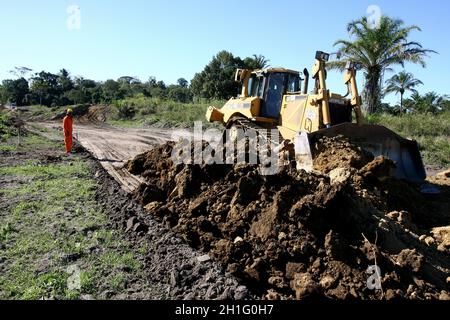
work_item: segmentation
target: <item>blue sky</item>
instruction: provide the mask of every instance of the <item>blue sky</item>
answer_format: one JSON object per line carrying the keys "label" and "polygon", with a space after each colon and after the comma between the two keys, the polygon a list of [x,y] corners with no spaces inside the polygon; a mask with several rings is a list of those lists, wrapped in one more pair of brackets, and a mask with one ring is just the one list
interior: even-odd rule
{"label": "blue sky", "polygon": [[[263,54],[269,59],[272,66],[281,66],[299,70],[312,65],[316,49],[332,52],[334,41],[340,38],[347,38],[346,25],[349,21],[365,15],[369,5],[377,5],[384,14],[403,19],[406,24],[416,24],[422,28],[422,32],[413,32],[411,39],[421,42],[426,47],[440,52],[427,60],[427,69],[406,64],[406,69],[425,82],[419,92],[435,91],[442,94],[450,93],[446,79],[450,72],[450,20],[448,16],[450,1],[431,1],[399,0],[395,1],[361,0],[332,1],[256,0],[239,1],[235,0],[129,0],[125,1],[87,0],[20,0],[0,1],[0,79],[10,78],[9,70],[16,66],[27,66],[36,71],[44,70],[57,73],[63,67],[69,70],[74,77],[80,75],[97,80],[115,79],[124,75],[136,76],[144,81],[153,76],[168,83],[174,83],[180,76],[190,80],[196,72],[201,71],[215,53],[223,49],[242,57],[254,54]],[[80,30],[69,30],[67,26],[68,15],[67,8],[71,5],[77,5],[81,8]],[[329,78],[329,87],[337,92],[343,91],[340,75],[332,74]]]}

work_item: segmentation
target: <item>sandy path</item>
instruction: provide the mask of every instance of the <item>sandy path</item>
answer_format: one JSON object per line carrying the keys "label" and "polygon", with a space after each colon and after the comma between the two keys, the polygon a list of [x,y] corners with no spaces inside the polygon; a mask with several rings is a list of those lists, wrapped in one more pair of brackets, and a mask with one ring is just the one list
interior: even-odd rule
{"label": "sandy path", "polygon": [[[132,175],[123,168],[123,164],[127,161],[140,153],[144,152],[157,145],[163,143],[172,139],[172,135],[177,138],[184,135],[182,131],[178,130],[163,128],[147,128],[143,129],[133,128],[122,128],[105,125],[84,125],[74,125],[74,137],[95,157],[99,160],[101,164],[108,172],[112,176],[120,183],[125,191],[130,192],[137,188],[142,181],[139,177]],[[58,128],[58,124],[53,122],[48,123],[38,123],[38,125],[49,129]]]}

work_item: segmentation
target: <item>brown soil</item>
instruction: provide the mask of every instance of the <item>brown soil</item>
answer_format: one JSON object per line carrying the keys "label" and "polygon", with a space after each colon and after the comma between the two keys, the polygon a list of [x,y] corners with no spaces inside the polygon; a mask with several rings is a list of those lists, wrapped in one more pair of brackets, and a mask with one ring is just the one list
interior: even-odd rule
{"label": "brown soil", "polygon": [[89,107],[88,111],[77,119],[79,122],[84,123],[101,123],[106,122],[107,119],[111,112],[111,107],[106,105],[93,105]]}
{"label": "brown soil", "polygon": [[[343,299],[392,299],[396,298],[419,299],[448,299],[448,276],[450,269],[448,238],[448,226],[450,221],[449,198],[449,187],[441,184],[442,194],[427,198],[418,191],[418,187],[392,178],[393,161],[379,157],[374,159],[370,154],[341,138],[325,138],[312,149],[315,155],[314,174],[285,167],[273,177],[260,175],[257,166],[241,165],[173,165],[170,156],[175,143],[169,142],[139,156],[125,164],[129,171],[144,178],[146,182],[133,195],[146,208],[147,212],[181,235],[193,247],[208,253],[221,262],[225,270],[238,278],[260,297],[272,299],[319,297]],[[376,264],[381,270],[381,290],[372,290],[367,287],[367,268]]]}
{"label": "brown soil", "polygon": [[[78,123],[102,123],[106,122],[107,118],[111,113],[111,107],[107,105],[89,105],[80,105],[73,107],[73,115],[75,119]],[[66,114],[64,111],[54,116],[51,120],[58,120],[63,119]]]}

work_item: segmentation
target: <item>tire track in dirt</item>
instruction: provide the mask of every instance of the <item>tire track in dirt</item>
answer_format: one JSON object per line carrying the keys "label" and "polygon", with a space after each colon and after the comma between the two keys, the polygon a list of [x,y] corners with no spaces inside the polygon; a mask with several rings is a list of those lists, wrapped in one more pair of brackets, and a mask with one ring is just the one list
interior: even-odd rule
{"label": "tire track in dirt", "polygon": [[[186,133],[176,131],[176,130],[164,128],[120,128],[107,125],[87,124],[74,124],[74,136],[82,146],[88,150],[100,163],[113,178],[118,181],[124,190],[129,193],[133,192],[140,184],[143,180],[139,177],[131,174],[123,168],[123,164],[128,160],[145,151],[155,146],[171,140],[174,136],[181,136]],[[38,123],[39,126],[49,129],[54,129],[60,127],[59,123],[51,122]]]}

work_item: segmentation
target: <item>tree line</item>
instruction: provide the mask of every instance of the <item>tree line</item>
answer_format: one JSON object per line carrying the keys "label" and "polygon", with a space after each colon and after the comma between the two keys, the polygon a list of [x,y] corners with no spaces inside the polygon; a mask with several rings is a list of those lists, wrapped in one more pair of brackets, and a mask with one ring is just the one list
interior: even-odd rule
{"label": "tree line", "polygon": [[59,106],[64,105],[93,103],[108,103],[141,94],[147,97],[156,97],[184,103],[192,102],[194,98],[215,99],[225,99],[237,95],[240,85],[234,82],[234,75],[236,68],[246,68],[257,69],[267,66],[268,60],[260,55],[256,55],[242,59],[226,51],[222,51],[213,57],[211,61],[202,72],[196,74],[190,83],[185,78],[179,78],[176,84],[167,85],[161,80],[151,77],[145,82],[130,76],[123,76],[115,80],[111,79],[101,82],[81,77],[71,77],[68,70],[62,69],[56,74],[44,71],[27,76],[34,71],[26,67],[17,67],[11,72],[16,78],[3,80],[0,86],[0,103],[5,104],[9,103],[22,106],[31,105]]}

